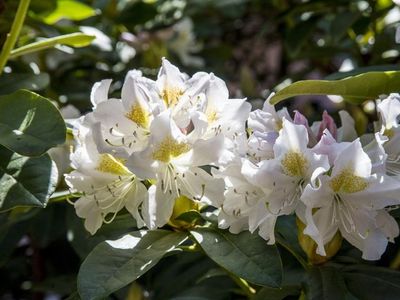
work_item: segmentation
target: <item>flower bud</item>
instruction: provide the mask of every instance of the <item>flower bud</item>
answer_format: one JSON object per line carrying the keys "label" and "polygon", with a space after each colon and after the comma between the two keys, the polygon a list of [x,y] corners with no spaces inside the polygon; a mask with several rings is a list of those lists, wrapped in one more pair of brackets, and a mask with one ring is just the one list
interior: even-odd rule
{"label": "flower bud", "polygon": [[176,219],[179,217],[183,214],[192,211],[199,211],[199,204],[185,196],[182,195],[175,199],[175,202],[172,215],[168,223],[171,226],[178,229],[187,229],[192,228],[195,224],[196,220],[186,220]]}
{"label": "flower bud", "polygon": [[325,246],[326,256],[322,256],[316,253],[317,245],[313,239],[309,236],[304,234],[303,232],[305,228],[305,224],[298,218],[296,218],[296,221],[298,229],[298,240],[301,247],[306,254],[309,262],[315,265],[324,263],[334,256],[338,252],[341,247],[342,243],[342,237],[339,231],[337,231],[333,238],[328,243],[323,246]]}
{"label": "flower bud", "polygon": [[320,125],[317,137],[317,140],[320,140],[322,136],[325,129],[328,129],[332,136],[336,139],[337,139],[337,127],[335,122],[333,118],[325,111],[323,112],[322,121]]}

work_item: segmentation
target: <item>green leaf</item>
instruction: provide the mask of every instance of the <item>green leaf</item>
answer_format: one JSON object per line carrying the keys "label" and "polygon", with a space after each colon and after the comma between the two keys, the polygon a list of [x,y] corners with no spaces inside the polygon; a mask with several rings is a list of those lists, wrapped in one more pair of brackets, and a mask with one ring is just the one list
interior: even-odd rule
{"label": "green leaf", "polygon": [[188,211],[183,213],[178,216],[175,220],[180,221],[184,221],[188,223],[194,223],[198,221],[203,219],[201,214],[198,211],[194,210],[190,210]]}
{"label": "green leaf", "polygon": [[80,32],[72,33],[51,38],[47,38],[21,47],[11,51],[10,58],[14,58],[19,56],[24,55],[53,47],[59,45],[66,45],[74,47],[83,47],[88,46],[95,37],[95,36],[85,34]]}
{"label": "green leaf", "polygon": [[146,3],[142,1],[129,2],[127,1],[125,6],[119,13],[116,19],[117,22],[122,23],[128,27],[132,28],[137,25],[144,24],[157,16],[157,6],[153,3]]}
{"label": "green leaf", "polygon": [[39,155],[45,152],[50,148],[65,143],[66,129],[64,121],[58,110],[49,100],[34,93],[25,90],[21,90],[12,94],[0,96],[0,144],[22,155],[31,156]]}
{"label": "green leaf", "polygon": [[267,242],[256,234],[250,234],[250,232],[243,232],[239,234],[232,234],[226,231],[209,228],[197,228],[190,232],[209,257],[221,266],[234,274],[252,283],[264,286],[277,287],[281,284],[282,278],[282,265],[279,253],[275,245],[267,245]]}
{"label": "green leaf", "polygon": [[81,2],[72,0],[57,0],[57,8],[50,14],[43,18],[43,21],[48,24],[53,24],[57,22],[62,19],[66,19],[71,20],[78,21],[86,19],[92,16],[96,15],[95,10],[89,6]]}
{"label": "green leaf", "polygon": [[344,279],[340,270],[332,267],[317,267],[309,270],[306,285],[306,291],[307,299],[316,300],[334,300],[338,299],[349,300],[357,300],[347,287]]}
{"label": "green leaf", "polygon": [[46,73],[35,74],[29,73],[3,73],[0,77],[0,95],[9,94],[16,91],[20,89],[27,89],[35,91],[37,90],[41,90],[48,86],[49,82],[49,75]]}
{"label": "green leaf", "polygon": [[252,299],[253,300],[262,300],[266,299],[271,300],[281,300],[289,296],[296,296],[300,294],[300,287],[298,286],[284,286],[286,287],[278,288],[263,287]]}
{"label": "green leaf", "polygon": [[329,30],[330,36],[333,40],[334,43],[338,43],[346,34],[349,29],[357,20],[361,16],[359,12],[343,11],[344,12],[337,13],[331,23],[330,26]]}
{"label": "green leaf", "polygon": [[308,80],[295,82],[279,91],[271,98],[271,104],[275,104],[285,99],[300,95],[338,95],[344,97],[347,101],[358,104],[368,100],[372,100],[378,98],[379,95],[400,91],[400,71],[388,71],[386,72],[370,72],[351,77],[346,78],[339,80],[330,81],[326,80]]}
{"label": "green leaf", "polygon": [[21,156],[5,148],[0,146],[0,211],[8,210],[18,206],[28,206],[45,207],[50,196],[55,190],[57,182],[57,170],[55,165],[47,154],[38,157],[32,158]]}
{"label": "green leaf", "polygon": [[297,231],[298,231],[296,223],[296,218],[293,216],[282,216],[277,220],[275,232],[276,231],[275,236],[277,244],[285,249],[305,268],[307,264],[307,259],[304,252],[301,247],[298,240]]}
{"label": "green leaf", "polygon": [[398,299],[400,292],[400,271],[393,270],[386,268],[364,265],[345,267],[342,273],[346,281],[346,284],[351,292],[360,299],[367,300],[374,300],[383,299],[387,300],[394,299],[392,300]]}
{"label": "green leaf", "polygon": [[116,241],[106,241],[101,243],[91,252],[82,265],[78,275],[78,290],[82,299],[102,299],[137,279],[155,265],[167,253],[172,251],[185,240],[187,239],[187,234],[180,232],[174,232],[162,230],[150,231],[141,230],[127,235]]}

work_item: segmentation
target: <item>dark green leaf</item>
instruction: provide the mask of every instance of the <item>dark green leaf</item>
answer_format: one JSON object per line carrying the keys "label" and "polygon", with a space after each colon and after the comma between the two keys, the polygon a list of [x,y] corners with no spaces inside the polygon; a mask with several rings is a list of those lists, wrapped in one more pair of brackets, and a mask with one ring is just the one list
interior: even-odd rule
{"label": "dark green leaf", "polygon": [[300,294],[300,286],[285,286],[281,288],[275,288],[265,287],[260,290],[252,299],[253,300],[262,300],[266,299],[271,300],[281,300],[288,296],[295,296]]}
{"label": "dark green leaf", "polygon": [[175,220],[180,221],[184,221],[189,223],[193,223],[199,220],[202,220],[202,216],[199,212],[194,210],[191,210],[184,213],[183,213],[176,218],[175,219]]}
{"label": "dark green leaf", "polygon": [[0,77],[0,95],[9,94],[16,91],[20,89],[28,89],[34,91],[44,89],[49,83],[49,78],[48,74],[44,73],[37,74],[25,73],[3,73]]}
{"label": "dark green leaf", "polygon": [[127,235],[116,241],[106,241],[96,246],[83,263],[78,275],[78,290],[82,299],[101,299],[132,282],[148,271],[151,268],[167,253],[176,249],[187,237],[186,233],[160,230],[150,231],[141,230]]}
{"label": "dark green leaf", "polygon": [[145,23],[153,19],[157,14],[157,10],[156,5],[150,3],[146,3],[142,1],[137,1],[132,4],[128,4],[120,13],[117,19],[117,21],[130,26],[134,26]]}
{"label": "dark green leaf", "polygon": [[308,275],[306,294],[308,298],[306,299],[315,300],[335,300],[339,299],[348,300],[358,300],[350,292],[347,287],[344,279],[342,275],[340,270],[332,267],[316,267],[309,270]]}
{"label": "dark green leaf", "polygon": [[365,265],[358,265],[345,268],[343,274],[349,289],[352,293],[360,299],[367,300],[381,300],[379,299],[392,300],[399,299],[400,291],[400,271],[393,270],[385,268]]}
{"label": "dark green leaf", "polygon": [[29,91],[21,90],[12,94],[0,96],[0,143],[10,149],[22,155],[33,156],[39,155],[45,152],[50,148],[64,143],[66,135],[66,129],[64,121],[58,110],[49,100]]}
{"label": "dark green leaf", "polygon": [[28,206],[45,207],[50,196],[54,192],[57,182],[57,169],[47,154],[34,158],[24,157],[12,152],[5,148],[0,146],[0,211],[4,211],[19,206]]}
{"label": "dark green leaf", "polygon": [[331,24],[330,30],[330,34],[333,38],[333,42],[338,43],[343,36],[345,36],[350,27],[355,23],[360,16],[360,12],[355,12],[345,11],[335,15],[335,17]]}
{"label": "dark green leaf", "polygon": [[252,283],[264,286],[278,287],[282,279],[282,265],[279,253],[276,246],[270,245],[264,240],[256,234],[251,234],[248,232],[243,232],[239,234],[232,234],[226,231],[209,228],[197,228],[190,232],[209,257],[218,264],[234,274]]}
{"label": "dark green leaf", "polygon": [[386,94],[386,95],[400,90],[400,71],[388,71],[386,72],[370,72],[334,81],[322,80],[308,80],[296,82],[278,91],[272,98],[270,103],[275,104],[285,99],[296,96],[303,95],[338,95],[353,103],[362,103],[367,100],[377,99],[379,95]]}

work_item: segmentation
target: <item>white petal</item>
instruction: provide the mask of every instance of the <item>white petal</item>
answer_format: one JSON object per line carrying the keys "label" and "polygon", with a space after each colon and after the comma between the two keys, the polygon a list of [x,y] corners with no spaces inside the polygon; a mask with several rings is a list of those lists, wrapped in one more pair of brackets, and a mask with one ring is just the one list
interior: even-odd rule
{"label": "white petal", "polygon": [[320,207],[331,206],[332,201],[333,197],[333,193],[328,185],[328,176],[320,176],[317,183],[309,184],[307,185],[302,193],[301,200],[307,207],[316,208]]}
{"label": "white petal", "polygon": [[398,94],[391,94],[390,96],[377,105],[377,109],[381,116],[383,125],[386,129],[390,129],[393,127],[397,127],[398,125],[397,119],[400,114],[400,95]]}
{"label": "white petal", "polygon": [[182,142],[186,141],[186,137],[180,130],[174,121],[171,117],[171,112],[168,110],[161,113],[155,117],[151,125],[150,132],[151,130],[151,142],[156,145],[164,141],[168,137],[172,138],[178,142]]}
{"label": "white petal", "polygon": [[248,228],[248,224],[247,217],[241,217],[239,218],[226,214],[222,209],[219,213],[218,218],[218,227],[224,229],[230,228],[229,229],[230,232],[236,234]]}
{"label": "white petal", "polygon": [[345,141],[351,142],[355,140],[356,139],[358,135],[355,129],[355,124],[354,120],[347,111],[342,110],[338,112],[341,120],[342,128],[341,126],[338,130],[338,141],[342,142]]}
{"label": "white petal", "polygon": [[328,156],[330,164],[333,164],[338,154],[344,149],[350,145],[350,143],[348,142],[342,142],[338,143],[332,136],[328,129],[325,129],[320,140],[314,148],[312,149],[314,153]]}
{"label": "white petal", "polygon": [[308,136],[307,129],[302,125],[296,125],[289,121],[283,118],[283,126],[279,133],[279,137],[278,137],[274,146],[275,157],[278,157],[288,152],[289,151],[300,152],[300,153],[307,149],[308,140]]}
{"label": "white petal", "polygon": [[121,91],[122,102],[126,111],[130,111],[135,104],[140,105],[147,113],[151,113],[150,112],[149,102],[156,98],[155,87],[155,82],[149,79],[142,77],[142,72],[135,70],[131,70],[127,75]]}
{"label": "white petal", "polygon": [[366,260],[379,260],[384,252],[385,252],[388,242],[387,238],[385,236],[381,230],[377,229],[369,232],[367,237],[364,241],[363,250],[362,248],[363,255],[362,253],[362,258]]}
{"label": "white petal", "polygon": [[106,79],[99,82],[96,82],[93,87],[91,91],[90,97],[93,108],[97,108],[95,107],[100,103],[108,100],[108,93],[112,80],[110,79]]}
{"label": "white petal", "polygon": [[138,229],[139,228],[144,226],[144,222],[139,212],[139,208],[142,203],[146,201],[148,197],[148,193],[146,188],[142,183],[138,182],[135,187],[136,188],[132,188],[132,191],[127,197],[125,205],[126,208],[136,220],[137,224]]}
{"label": "white petal", "polygon": [[148,189],[149,196],[144,202],[142,208],[142,212],[143,218],[148,228],[153,229],[159,228],[165,225],[169,220],[172,214],[174,205],[177,197],[176,193],[164,193],[161,188],[160,184],[155,185],[157,186],[153,185]]}
{"label": "white petal", "polygon": [[192,168],[188,171],[181,175],[181,179],[183,183],[183,186],[189,194],[187,195],[188,197],[206,204],[210,204],[216,207],[220,207],[223,202],[224,198],[224,181],[219,178],[215,178],[209,174],[205,171],[199,168]]}
{"label": "white petal", "polygon": [[202,166],[212,164],[218,162],[218,161],[222,155],[224,148],[224,139],[223,135],[219,135],[215,137],[207,140],[198,140],[193,146],[192,155],[190,159],[190,166]]}
{"label": "white petal", "polygon": [[265,219],[263,223],[260,224],[259,229],[259,234],[263,239],[267,240],[268,244],[270,245],[275,244],[275,235],[274,233],[277,216],[270,215],[270,216]]}
{"label": "white petal", "polygon": [[385,164],[387,157],[387,155],[383,146],[388,139],[380,133],[378,132],[373,136],[375,137],[369,144],[364,147],[364,151],[367,153],[371,160],[372,166],[372,173],[385,173],[385,168],[386,170]]}
{"label": "white petal", "polygon": [[359,192],[345,195],[348,198],[355,202],[360,206],[362,205],[369,209],[375,210],[384,208],[388,206],[400,204],[400,181],[392,177],[385,175],[379,174],[375,174],[368,179],[368,186],[366,189]]}
{"label": "white petal", "polygon": [[84,224],[86,229],[93,235],[95,234],[97,230],[101,227],[103,220],[101,215],[101,211],[96,204],[96,202],[91,200],[84,197],[79,198],[74,204],[75,209],[78,216],[85,219],[85,220]]}
{"label": "white petal", "polygon": [[390,242],[394,242],[394,238],[396,238],[399,234],[399,227],[395,219],[385,210],[380,210],[377,215],[376,218],[376,223],[378,228],[383,232]]}
{"label": "white petal", "polygon": [[344,170],[351,170],[356,176],[365,177],[370,176],[372,166],[371,161],[367,154],[365,153],[358,138],[347,147],[342,150],[337,156],[334,162],[334,167],[332,173],[332,177],[333,177],[339,174]]}
{"label": "white petal", "polygon": [[163,91],[165,89],[169,87],[184,89],[184,83],[188,76],[180,72],[178,68],[170,63],[167,59],[163,58],[162,61],[162,65],[159,71],[157,80],[156,81],[156,85],[158,86],[159,90],[159,91]]}

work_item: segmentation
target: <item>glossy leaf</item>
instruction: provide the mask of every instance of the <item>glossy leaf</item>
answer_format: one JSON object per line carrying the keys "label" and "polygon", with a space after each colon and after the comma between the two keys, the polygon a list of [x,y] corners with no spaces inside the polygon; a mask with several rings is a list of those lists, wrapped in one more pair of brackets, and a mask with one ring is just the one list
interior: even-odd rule
{"label": "glossy leaf", "polygon": [[49,83],[50,79],[48,74],[46,73],[35,74],[31,73],[3,73],[0,77],[0,95],[9,94],[16,91],[20,89],[28,89],[32,91],[35,91],[43,89],[47,87]]}
{"label": "glossy leaf", "polygon": [[11,51],[10,58],[14,58],[23,55],[46,49],[51,48],[58,45],[66,45],[74,47],[83,47],[89,45],[95,37],[95,36],[85,34],[80,32],[75,32],[77,33],[73,33],[50,38],[43,39],[38,41],[21,47]]}
{"label": "glossy leaf", "polygon": [[117,290],[127,285],[135,280],[145,273],[156,264],[165,254],[174,250],[188,237],[185,233],[160,230],[152,231],[141,230],[134,232],[114,241],[106,241],[101,243],[91,252],[82,265],[78,275],[78,290],[82,299],[102,299]]}
{"label": "glossy leaf", "polygon": [[89,6],[81,2],[73,0],[57,0],[57,8],[50,14],[46,16],[46,17],[42,20],[48,24],[53,24],[57,22],[62,19],[65,19],[77,21],[86,19],[96,14],[95,10]]}
{"label": "glossy leaf", "polygon": [[37,157],[32,158],[21,156],[5,148],[0,146],[0,211],[4,211],[19,206],[26,206],[45,207],[50,196],[55,190],[57,182],[57,170],[54,163],[47,154]]}
{"label": "glossy leaf", "polygon": [[343,275],[346,281],[346,284],[351,292],[359,299],[369,300],[382,299],[397,299],[400,294],[400,271],[379,267],[364,265],[359,265],[357,266],[351,266],[344,269]]}
{"label": "glossy leaf", "polygon": [[275,104],[285,99],[301,95],[338,95],[343,97],[348,101],[354,103],[362,103],[367,100],[372,100],[378,98],[379,95],[392,93],[400,91],[400,71],[389,71],[387,72],[370,72],[351,77],[333,81],[323,80],[308,80],[295,82],[279,91],[271,98],[271,103]]}
{"label": "glossy leaf", "polygon": [[226,231],[210,228],[198,228],[190,232],[209,257],[221,266],[234,274],[252,283],[264,286],[279,287],[282,279],[282,265],[279,253],[275,245],[267,245],[266,241],[256,234],[251,234],[248,232],[243,232],[239,234],[232,234]]}
{"label": "glossy leaf", "polygon": [[289,296],[295,296],[300,294],[300,287],[298,286],[284,286],[286,287],[278,288],[273,288],[265,287],[260,290],[254,297],[252,300],[262,300],[266,299],[273,300],[280,300],[284,299]]}
{"label": "glossy leaf", "polygon": [[34,93],[25,90],[21,90],[12,94],[0,96],[0,144],[22,155],[31,156],[39,155],[45,152],[50,148],[64,143],[66,135],[66,129],[64,121],[58,110],[49,100]]}
{"label": "glossy leaf", "polygon": [[332,267],[316,267],[309,270],[306,285],[306,291],[307,299],[316,300],[334,300],[338,299],[349,300],[357,300],[347,287],[344,279],[340,270]]}

